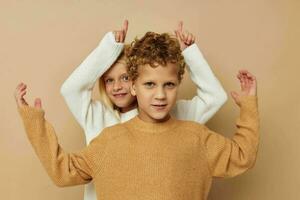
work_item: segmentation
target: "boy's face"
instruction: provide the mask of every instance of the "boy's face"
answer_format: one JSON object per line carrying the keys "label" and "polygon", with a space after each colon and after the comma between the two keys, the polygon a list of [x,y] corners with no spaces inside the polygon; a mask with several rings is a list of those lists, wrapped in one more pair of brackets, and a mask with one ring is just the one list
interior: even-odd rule
{"label": "boy's face", "polygon": [[165,67],[160,65],[154,68],[148,65],[139,66],[137,79],[133,83],[131,93],[137,97],[139,112],[139,116],[143,121],[155,123],[158,122],[163,122],[169,118],[169,113],[176,101],[178,86],[179,86],[178,75],[178,69],[176,65],[169,62]]}

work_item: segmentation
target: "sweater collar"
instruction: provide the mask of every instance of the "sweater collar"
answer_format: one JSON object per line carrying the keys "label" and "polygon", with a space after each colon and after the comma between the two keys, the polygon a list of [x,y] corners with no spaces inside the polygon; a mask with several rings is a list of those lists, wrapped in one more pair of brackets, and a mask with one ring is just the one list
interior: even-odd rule
{"label": "sweater collar", "polygon": [[170,117],[167,121],[163,122],[156,123],[146,122],[141,119],[137,116],[135,116],[135,117],[126,123],[128,128],[137,130],[139,132],[144,132],[156,134],[154,133],[160,133],[168,131],[175,128],[177,123],[176,122],[177,120],[172,117]]}

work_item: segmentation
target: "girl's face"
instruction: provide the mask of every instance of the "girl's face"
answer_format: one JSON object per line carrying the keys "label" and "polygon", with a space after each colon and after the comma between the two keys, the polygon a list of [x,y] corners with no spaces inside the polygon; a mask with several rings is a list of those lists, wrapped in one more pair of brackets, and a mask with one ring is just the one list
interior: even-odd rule
{"label": "girl's face", "polygon": [[113,104],[119,108],[120,108],[121,112],[126,112],[136,107],[136,99],[130,92],[131,84],[131,80],[130,80],[126,70],[126,66],[125,62],[121,60],[115,63],[103,76],[106,93]]}

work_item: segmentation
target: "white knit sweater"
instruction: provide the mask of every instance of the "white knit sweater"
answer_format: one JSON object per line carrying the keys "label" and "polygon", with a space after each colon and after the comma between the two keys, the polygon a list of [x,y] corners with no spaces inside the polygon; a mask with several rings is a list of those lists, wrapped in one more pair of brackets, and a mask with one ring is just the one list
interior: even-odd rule
{"label": "white knit sweater", "polygon": [[[100,43],[62,85],[61,92],[70,110],[83,129],[86,137],[87,144],[100,133],[106,127],[127,121],[137,115],[137,108],[125,113],[121,113],[119,120],[114,114],[99,101],[91,99],[93,88],[99,77],[103,75],[115,61],[124,48],[124,43],[116,43],[112,32],[108,32],[104,37]],[[176,119],[188,120],[202,123],[206,123],[227,100],[227,95],[219,82],[214,75],[196,44],[193,44],[185,49],[182,53],[188,68],[192,81],[197,85],[197,95],[190,100],[178,100],[171,113]],[[93,186],[90,182],[85,188],[84,200],[96,200],[96,194]]]}

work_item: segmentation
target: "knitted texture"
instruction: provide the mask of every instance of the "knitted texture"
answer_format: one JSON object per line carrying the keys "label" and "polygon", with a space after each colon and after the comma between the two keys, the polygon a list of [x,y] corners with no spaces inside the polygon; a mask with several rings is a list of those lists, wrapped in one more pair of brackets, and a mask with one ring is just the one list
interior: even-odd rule
{"label": "knitted texture", "polygon": [[259,138],[258,130],[259,124],[258,119],[257,98],[254,96],[242,97],[240,115],[236,123],[237,129],[233,137],[229,139],[208,129],[204,126],[194,122],[182,121],[171,118],[167,121],[162,123],[147,123],[136,117],[124,123],[107,128],[84,149],[76,153],[65,153],[58,143],[54,128],[45,119],[43,110],[25,106],[18,108],[23,120],[28,137],[34,149],[46,170],[56,185],[61,186],[84,184],[93,179],[98,198],[113,200],[127,199],[134,200],[186,200],[206,200],[214,177],[232,177],[243,173],[254,165],[257,153]]}

